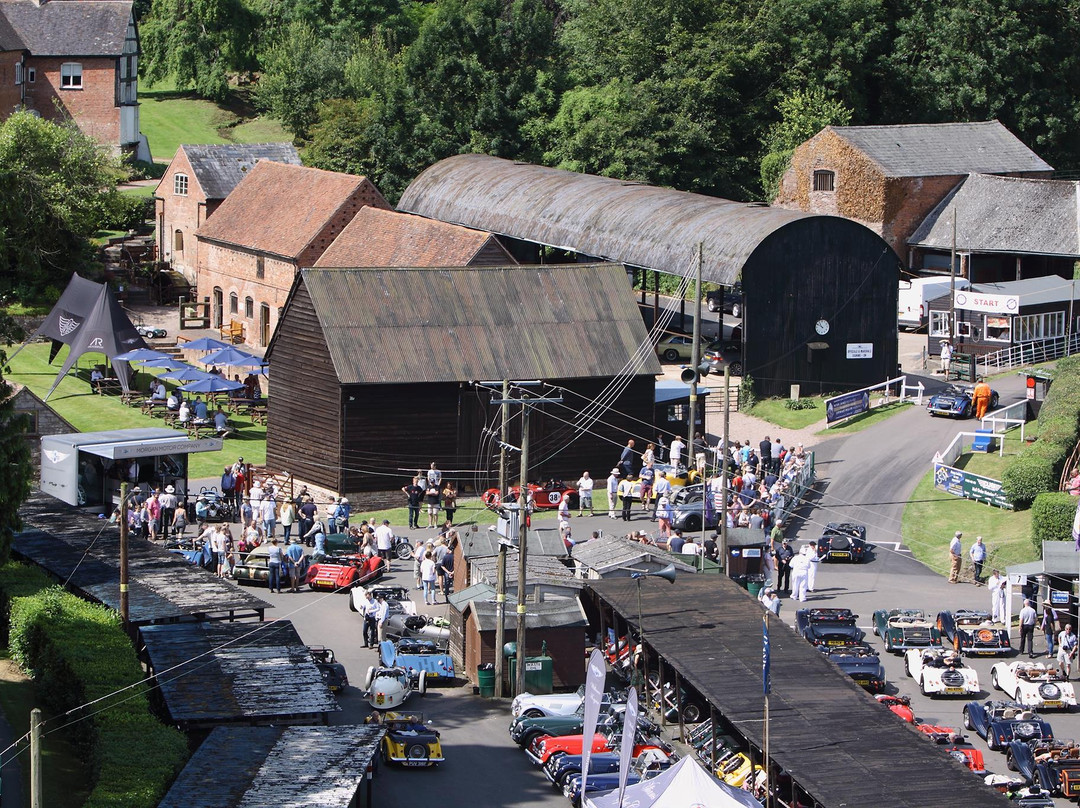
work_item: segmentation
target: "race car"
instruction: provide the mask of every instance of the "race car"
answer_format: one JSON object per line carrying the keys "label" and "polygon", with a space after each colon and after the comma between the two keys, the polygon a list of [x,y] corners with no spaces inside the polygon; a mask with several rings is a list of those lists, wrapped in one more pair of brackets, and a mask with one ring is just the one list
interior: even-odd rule
{"label": "race car", "polygon": [[1003,751],[1012,740],[1029,741],[1035,739],[1053,739],[1052,727],[1035,712],[1015,702],[995,700],[987,700],[983,702],[975,701],[969,702],[963,709],[963,722],[966,729],[974,732],[985,739],[990,751]]}
{"label": "race car", "polygon": [[337,661],[334,650],[320,646],[309,646],[308,649],[326,684],[332,692],[338,692],[348,687],[348,678],[344,665]]}
{"label": "race car", "polygon": [[[530,493],[533,505],[537,509],[546,510],[558,508],[564,494],[569,495],[568,506],[572,509],[577,509],[579,498],[577,488],[565,484],[560,480],[550,480],[542,485],[533,483],[528,484],[527,489]],[[503,496],[498,488],[487,489],[482,495],[482,499],[485,505],[492,509],[498,508],[504,501],[509,503],[516,502],[520,495],[520,486],[513,486],[508,494]]]}
{"label": "race car", "polygon": [[985,776],[987,772],[982,752],[970,746],[960,746],[955,744],[945,750],[948,754],[979,776]]}
{"label": "race car", "polygon": [[994,623],[989,613],[981,611],[962,609],[954,612],[944,610],[938,614],[936,622],[943,646],[953,647],[967,655],[1006,655],[1012,652],[1008,629],[999,623]]}
{"label": "race car", "polygon": [[403,612],[390,614],[387,620],[386,629],[386,636],[393,640],[426,640],[431,642],[445,652],[449,648],[450,628],[449,622],[445,617],[415,614],[410,615]]}
{"label": "race car", "polygon": [[313,590],[344,591],[376,580],[383,575],[386,567],[385,560],[377,556],[367,557],[355,554],[341,557],[328,557],[309,565],[303,581]]}
{"label": "race car", "polygon": [[422,697],[426,692],[426,673],[421,671],[415,676],[403,668],[396,667],[374,666],[368,668],[362,695],[369,705],[378,710],[392,710],[403,704],[415,689]]}
{"label": "race car", "polygon": [[719,762],[715,774],[723,782],[735,788],[743,788],[762,768],[753,763],[749,756],[742,752],[738,752]]}
{"label": "race car", "polygon": [[869,692],[878,693],[884,690],[887,684],[885,671],[876,650],[865,644],[845,646],[818,646],[827,656],[833,662],[854,681]]}
{"label": "race car", "polygon": [[822,534],[817,543],[817,549],[818,557],[823,561],[862,562],[869,548],[865,540],[866,530],[864,525],[853,523],[838,523],[830,522],[825,527]]}
{"label": "race car", "polygon": [[1059,795],[1074,800],[1080,797],[1080,745],[1071,740],[1053,740],[1028,742],[1015,740],[1009,744],[1006,755],[1008,768],[1019,773],[1026,783],[1049,792],[1055,796]]}
{"label": "race car", "polygon": [[991,788],[1004,795],[1019,808],[1054,808],[1055,804],[1049,792],[1043,789],[1028,785],[1025,780],[1014,775],[989,774],[984,777],[984,783]]}
{"label": "race car", "polygon": [[905,696],[898,696],[886,694],[878,694],[875,697],[879,704],[886,707],[897,716],[907,723],[916,724],[914,713],[910,705],[910,699]]}
{"label": "race car", "polygon": [[905,654],[905,666],[907,674],[917,682],[923,695],[933,696],[940,695],[967,695],[981,693],[976,671],[966,665],[958,652],[937,648],[909,649]]}
{"label": "race car", "polygon": [[[574,693],[550,694],[541,694],[521,693],[514,698],[511,705],[512,716],[516,718],[520,716],[535,718],[546,716],[572,716],[584,702],[585,686],[581,684]],[[602,696],[601,709],[613,703],[626,703],[626,691],[607,691]]]}
{"label": "race car", "polygon": [[148,339],[164,339],[167,335],[167,330],[163,328],[159,328],[140,324],[135,326],[135,329],[141,337]]}
{"label": "race car", "polygon": [[[582,754],[585,741],[582,734],[561,736],[551,736],[538,738],[526,748],[526,754],[532,762],[539,766],[546,764],[551,757],[567,754]],[[611,752],[620,749],[622,716],[612,716],[598,724],[591,746],[592,753]],[[646,737],[639,729],[632,750],[632,757],[638,757],[647,749],[670,750],[662,741],[653,737]]]}
{"label": "race car", "polygon": [[[930,398],[927,405],[927,410],[931,416],[943,416],[963,419],[973,414],[973,389],[959,385],[949,385],[946,389]],[[999,394],[995,391],[991,391],[990,411],[996,409],[999,403]]]}
{"label": "race car", "polygon": [[[562,789],[567,779],[572,776],[581,774],[582,755],[564,755],[550,758],[543,768],[545,776],[557,787]],[[620,767],[620,756],[615,752],[590,755],[590,780],[594,775],[613,772],[617,774]],[[634,763],[649,764],[667,764],[675,761],[676,756],[658,748],[647,748]]]}
{"label": "race car", "polygon": [[428,683],[453,683],[455,676],[454,664],[451,656],[429,640],[404,639],[397,642],[384,641],[379,645],[380,663],[386,667],[405,668],[411,675],[418,676],[420,672],[425,672]]}
{"label": "race car", "polygon": [[[670,767],[672,759],[654,760],[646,753],[634,760],[627,774],[626,783],[631,785],[650,779]],[[585,790],[586,795],[617,789],[620,785],[620,775],[617,768],[599,772],[592,763],[593,757],[590,757],[590,771]],[[573,806],[580,806],[582,802],[582,776],[580,770],[565,777],[561,787],[563,793]]]}
{"label": "race car", "polygon": [[387,712],[383,713],[377,711],[366,718],[364,723],[379,723],[388,729],[381,741],[381,756],[384,763],[394,763],[407,767],[420,767],[437,766],[444,761],[439,732],[430,728],[422,713]]}
{"label": "race car", "polygon": [[1077,704],[1072,683],[1063,680],[1062,672],[1057,668],[1037,662],[1016,661],[1011,663],[999,662],[991,668],[991,682],[994,687],[1007,693],[1023,706],[1040,709],[1057,709],[1068,710]]}
{"label": "race car", "polygon": [[[666,479],[671,483],[673,493],[696,481],[699,475],[696,469],[688,471],[686,467],[681,464],[677,467],[666,463],[654,463],[653,467],[654,473],[654,490],[656,481],[660,478],[660,472],[664,473]],[[631,482],[631,499],[635,501],[641,501],[641,480],[640,475]]]}
{"label": "race car", "polygon": [[814,608],[797,610],[795,618],[795,627],[797,632],[813,645],[838,646],[859,644],[865,636],[865,632],[856,625],[857,615],[853,614],[849,608]]}
{"label": "race car", "polygon": [[350,611],[364,613],[370,601],[380,595],[387,601],[389,615],[403,613],[409,615],[417,614],[415,603],[410,599],[411,594],[408,588],[400,585],[374,584],[374,585],[358,586],[351,590],[350,605]]}
{"label": "race car", "polygon": [[931,623],[923,611],[916,609],[875,610],[873,617],[873,633],[883,638],[886,652],[905,651],[911,648],[920,648],[940,645],[940,635],[935,625]]}

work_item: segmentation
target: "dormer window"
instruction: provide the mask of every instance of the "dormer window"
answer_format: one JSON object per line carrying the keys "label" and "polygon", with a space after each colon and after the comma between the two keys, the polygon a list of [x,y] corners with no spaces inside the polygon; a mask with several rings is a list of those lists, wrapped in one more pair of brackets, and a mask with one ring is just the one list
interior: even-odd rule
{"label": "dormer window", "polygon": [[61,89],[83,89],[82,68],[80,63],[65,63],[61,65]]}
{"label": "dormer window", "polygon": [[835,191],[835,172],[826,170],[816,170],[813,174],[813,190],[821,192],[831,192]]}
{"label": "dormer window", "polygon": [[178,173],[174,175],[174,195],[186,196],[188,193],[188,177],[186,174]]}

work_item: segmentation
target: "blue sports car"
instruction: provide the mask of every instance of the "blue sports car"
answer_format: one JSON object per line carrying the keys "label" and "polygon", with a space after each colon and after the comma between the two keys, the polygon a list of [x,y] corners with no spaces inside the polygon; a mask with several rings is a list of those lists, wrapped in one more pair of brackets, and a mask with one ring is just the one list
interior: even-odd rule
{"label": "blue sports car", "polygon": [[[946,389],[930,398],[927,405],[927,410],[931,416],[943,416],[963,419],[972,415],[974,411],[973,400],[973,388],[969,388],[958,385],[949,385]],[[991,398],[989,410],[997,409],[999,402],[999,394],[995,391],[991,391]]]}
{"label": "blue sports car", "polygon": [[1053,739],[1052,726],[1034,711],[1015,702],[990,699],[982,702],[976,701],[969,702],[963,709],[963,722],[966,729],[974,732],[985,739],[990,751],[1004,751],[1013,740],[1026,742],[1037,739]]}
{"label": "blue sports car", "polygon": [[379,647],[380,664],[386,667],[404,668],[415,680],[421,672],[425,672],[427,682],[436,683],[453,683],[455,676],[454,664],[449,654],[441,650],[435,642],[429,640],[409,639],[402,639],[395,643],[388,640],[382,642]]}

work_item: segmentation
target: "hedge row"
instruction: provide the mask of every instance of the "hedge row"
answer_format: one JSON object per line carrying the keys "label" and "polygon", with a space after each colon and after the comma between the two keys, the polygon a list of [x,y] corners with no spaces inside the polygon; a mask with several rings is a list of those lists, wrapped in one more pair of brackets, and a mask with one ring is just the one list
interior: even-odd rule
{"label": "hedge row", "polygon": [[4,596],[12,657],[34,678],[43,701],[57,716],[89,702],[91,706],[59,719],[65,722],[75,721],[70,728],[86,747],[96,784],[84,806],[88,808],[154,808],[188,757],[185,735],[160,723],[150,712],[144,675],[132,645],[115,612],[82,600],[49,583],[40,572],[12,562],[0,568],[0,589]]}
{"label": "hedge row", "polygon": [[1015,508],[1028,508],[1039,494],[1056,490],[1067,459],[1080,438],[1080,355],[1059,359],[1053,383],[1043,403],[1038,417],[1039,439],[1025,448],[1003,475],[1003,491]]}
{"label": "hedge row", "polygon": [[1041,493],[1034,500],[1032,508],[1032,519],[1031,538],[1037,552],[1041,555],[1042,541],[1064,541],[1071,540],[1072,524],[1077,506],[1077,498],[1065,492],[1055,492]]}

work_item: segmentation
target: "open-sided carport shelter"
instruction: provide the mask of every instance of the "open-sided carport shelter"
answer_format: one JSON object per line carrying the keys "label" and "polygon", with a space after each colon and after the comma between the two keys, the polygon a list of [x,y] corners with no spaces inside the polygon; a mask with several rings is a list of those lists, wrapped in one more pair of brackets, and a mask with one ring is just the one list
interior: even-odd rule
{"label": "open-sided carport shelter", "polygon": [[744,366],[761,395],[788,395],[792,383],[801,385],[803,394],[851,389],[878,383],[894,375],[897,367],[896,306],[900,261],[884,240],[864,226],[840,217],[813,215],[516,162],[473,154],[450,157],[426,169],[410,184],[399,202],[399,210],[491,232],[502,237],[517,260],[539,262],[539,247],[547,246],[636,268],[683,276],[695,272],[698,246],[702,245],[704,281],[729,286],[741,277],[745,306],[743,336]]}

